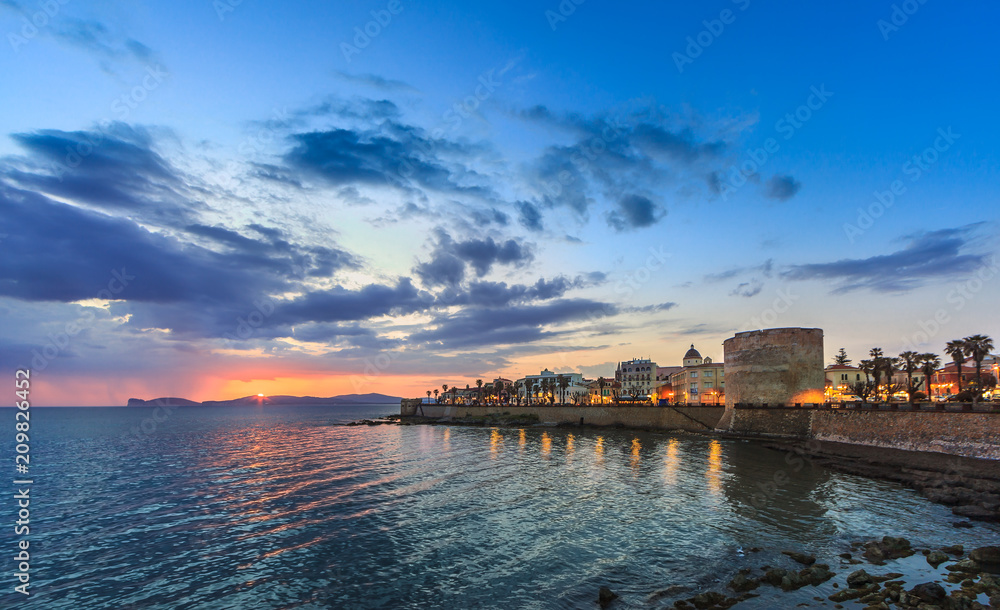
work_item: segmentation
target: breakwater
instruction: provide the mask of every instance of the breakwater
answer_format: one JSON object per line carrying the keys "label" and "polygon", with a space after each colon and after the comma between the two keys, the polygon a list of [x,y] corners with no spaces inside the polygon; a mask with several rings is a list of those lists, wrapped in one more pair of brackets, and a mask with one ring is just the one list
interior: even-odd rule
{"label": "breakwater", "polygon": [[738,407],[732,410],[728,430],[732,433],[748,436],[822,441],[908,451],[931,452],[974,458],[1000,460],[1000,412],[970,411],[946,411],[851,409],[832,409],[827,407],[777,408]]}
{"label": "breakwater", "polygon": [[556,424],[579,424],[601,426],[619,426],[639,428],[685,430],[690,431],[706,431],[715,429],[725,410],[724,406],[671,406],[667,407],[634,405],[538,405],[524,406],[502,405],[465,405],[421,404],[419,400],[404,399],[401,404],[401,416],[421,415],[442,418],[467,418],[506,414],[513,416],[537,416],[540,422]]}

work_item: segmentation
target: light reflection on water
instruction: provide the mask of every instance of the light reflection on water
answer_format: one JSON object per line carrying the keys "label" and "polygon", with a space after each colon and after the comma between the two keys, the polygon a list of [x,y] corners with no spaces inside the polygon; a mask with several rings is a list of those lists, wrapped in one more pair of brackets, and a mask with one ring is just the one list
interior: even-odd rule
{"label": "light reflection on water", "polygon": [[[949,511],[893,484],[844,475],[803,464],[752,443],[688,435],[550,428],[505,429],[416,426],[347,427],[327,425],[343,418],[334,410],[311,407],[274,410],[180,409],[143,443],[122,442],[122,432],[147,415],[140,410],[39,410],[34,452],[40,457],[32,513],[37,607],[288,608],[363,607],[592,607],[599,586],[608,585],[622,596],[621,607],[645,607],[648,594],[673,585],[720,589],[715,574],[728,577],[738,569],[782,561],[780,549],[808,549],[833,562],[850,540],[902,534],[918,543],[981,545],[1000,541],[1000,529],[991,525],[955,531]],[[808,587],[795,594],[780,594],[781,605],[810,601],[816,590]],[[767,549],[759,555],[738,556],[737,547]],[[766,595],[746,607],[776,607]],[[764,491],[767,503],[754,509],[754,496]],[[16,600],[4,595],[0,604],[7,607]]]}

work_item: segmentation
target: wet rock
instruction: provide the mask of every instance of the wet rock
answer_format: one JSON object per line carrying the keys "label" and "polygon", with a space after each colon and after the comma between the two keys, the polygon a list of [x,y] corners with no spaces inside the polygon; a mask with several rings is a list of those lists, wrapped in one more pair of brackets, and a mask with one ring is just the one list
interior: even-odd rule
{"label": "wet rock", "polygon": [[933,551],[927,555],[926,559],[929,564],[935,568],[936,568],[942,563],[950,560],[949,556],[942,552],[938,551]]}
{"label": "wet rock", "polygon": [[852,554],[850,553],[843,553],[839,555],[837,555],[841,558],[847,560],[851,560],[852,558]]}
{"label": "wet rock", "polygon": [[860,598],[875,592],[879,590],[879,585],[873,584],[867,587],[861,588],[846,589],[833,594],[828,597],[828,600],[839,603]]}
{"label": "wet rock", "polygon": [[735,591],[741,593],[753,590],[760,586],[760,581],[755,578],[749,578],[743,574],[738,574],[729,582],[729,587]]}
{"label": "wet rock", "polygon": [[811,584],[816,585],[820,584],[832,578],[836,575],[830,571],[828,565],[822,564],[816,564],[807,569],[800,572],[800,576]]}
{"label": "wet rock", "polygon": [[965,505],[952,508],[953,514],[973,520],[986,521],[1000,521],[1000,514],[995,510],[988,509],[980,505]]}
{"label": "wet rock", "polygon": [[648,600],[649,602],[657,601],[666,597],[670,597],[689,591],[689,587],[681,585],[673,585],[665,589],[659,590],[649,595]]}
{"label": "wet rock", "polygon": [[908,592],[912,598],[914,596],[920,600],[927,603],[934,603],[942,601],[947,597],[947,592],[940,584],[932,582],[924,583],[918,585]]}
{"label": "wet rock", "polygon": [[791,558],[797,562],[808,566],[814,564],[816,560],[815,556],[794,551],[785,550],[781,553]]}
{"label": "wet rock", "polygon": [[712,608],[719,606],[726,602],[729,598],[723,594],[712,591],[699,594],[693,597],[689,600],[695,607],[701,610]]}
{"label": "wet rock", "polygon": [[614,600],[618,598],[618,595],[614,593],[611,589],[605,586],[601,586],[599,590],[598,597],[598,601],[601,606],[604,607],[610,604]]}
{"label": "wet rock", "polygon": [[1000,565],[1000,547],[992,546],[974,549],[970,554],[969,558],[981,564],[995,564]]}
{"label": "wet rock", "polygon": [[787,570],[777,568],[767,570],[762,580],[764,582],[773,586],[780,586],[783,579],[788,574]]}
{"label": "wet rock", "polygon": [[956,545],[949,546],[941,548],[941,551],[950,555],[958,556],[962,556],[964,553],[964,546],[960,544]]}
{"label": "wet rock", "polygon": [[847,578],[847,584],[852,588],[856,589],[868,586],[875,582],[872,576],[863,569],[861,569],[850,574]]}
{"label": "wet rock", "polygon": [[970,559],[966,559],[945,567],[947,570],[955,572],[974,573],[978,573],[981,571],[978,563]]}
{"label": "wet rock", "polygon": [[972,523],[968,521],[962,521],[964,522],[959,522],[953,523],[953,527],[958,528],[960,528],[969,529],[973,527]]}

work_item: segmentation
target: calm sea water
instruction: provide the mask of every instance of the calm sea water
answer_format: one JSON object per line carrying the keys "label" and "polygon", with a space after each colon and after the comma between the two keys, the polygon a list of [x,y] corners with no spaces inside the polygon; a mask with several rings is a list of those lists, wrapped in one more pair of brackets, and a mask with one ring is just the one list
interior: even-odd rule
{"label": "calm sea water", "polygon": [[[31,595],[27,602],[13,590],[14,528],[2,526],[0,554],[5,558],[0,606],[46,608],[593,608],[599,586],[608,585],[622,596],[618,607],[668,607],[680,594],[653,601],[652,593],[676,585],[692,587],[685,597],[729,578],[738,568],[790,564],[780,549],[813,551],[843,575],[856,568],[837,564],[849,542],[888,534],[905,536],[922,545],[1000,543],[1000,529],[990,524],[955,530],[950,512],[901,487],[797,463],[753,443],[679,434],[535,428],[525,430],[431,426],[343,427],[345,421],[397,412],[398,405],[369,407],[178,408],[166,417],[147,408],[36,408],[32,410]],[[739,607],[790,607],[833,592],[829,584],[788,594],[770,592]],[[13,488],[0,505],[3,523],[14,522]],[[920,556],[903,567],[910,572],[929,571]],[[5,463],[13,464],[12,442],[1,439]],[[755,493],[765,494],[767,505],[758,512],[751,505]],[[12,409],[2,409],[6,421],[13,422]]]}

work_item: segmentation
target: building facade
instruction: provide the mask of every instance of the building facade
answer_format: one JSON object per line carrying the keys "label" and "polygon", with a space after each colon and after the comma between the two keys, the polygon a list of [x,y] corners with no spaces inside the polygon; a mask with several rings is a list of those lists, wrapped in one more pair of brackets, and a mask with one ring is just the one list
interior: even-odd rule
{"label": "building facade", "polygon": [[709,358],[703,358],[693,344],[683,358],[684,366],[670,375],[670,383],[674,403],[722,404],[725,399],[725,372],[723,363],[715,363]]}
{"label": "building facade", "polygon": [[634,359],[629,361],[620,362],[615,374],[615,380],[621,384],[621,395],[634,398],[652,400],[657,379],[657,364],[649,359]]}

